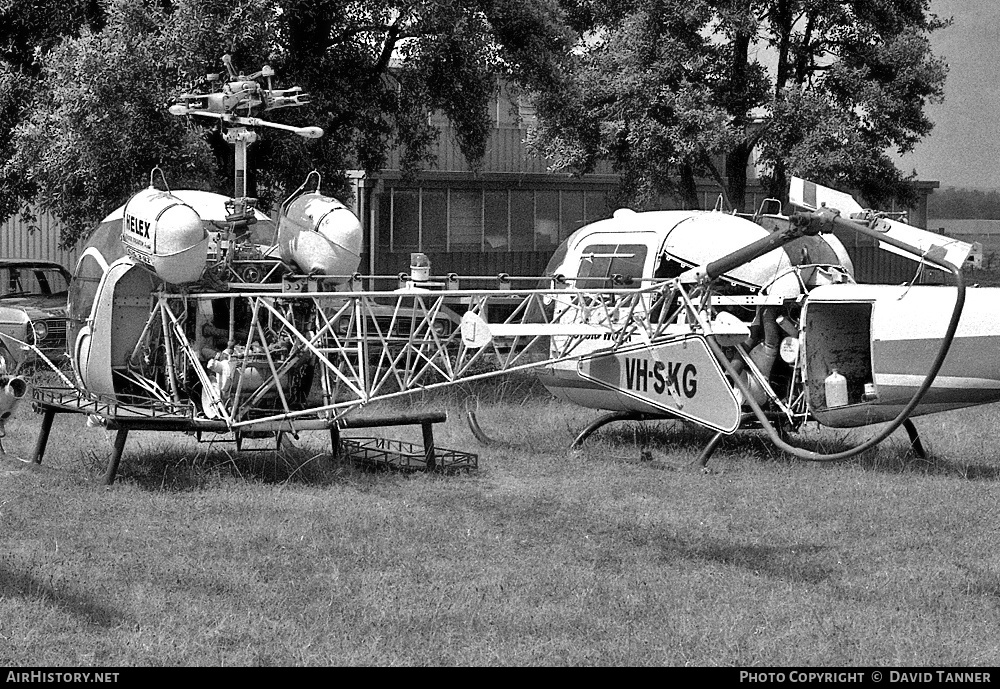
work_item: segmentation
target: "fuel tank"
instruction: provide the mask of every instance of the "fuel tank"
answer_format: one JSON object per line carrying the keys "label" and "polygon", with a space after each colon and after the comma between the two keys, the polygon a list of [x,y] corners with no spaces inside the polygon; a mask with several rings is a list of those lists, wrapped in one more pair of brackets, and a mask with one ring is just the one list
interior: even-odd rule
{"label": "fuel tank", "polygon": [[168,191],[163,191],[150,187],[134,195],[124,206],[121,234],[121,241],[126,251],[133,259],[147,267],[165,282],[178,285],[194,282],[200,279],[206,267],[209,238],[199,215],[195,209]]}
{"label": "fuel tank", "polygon": [[[897,415],[919,389],[939,350],[955,305],[956,289],[942,286],[843,285],[821,286],[809,293],[804,305],[802,343],[809,408],[820,423],[834,427],[853,427],[890,420]],[[1000,288],[969,288],[960,323],[947,356],[933,384],[913,413],[917,415],[1000,401]],[[829,400],[825,382],[834,372],[846,378],[846,400],[840,394]]]}
{"label": "fuel tank", "polygon": [[314,192],[299,195],[284,206],[279,220],[278,231],[279,254],[282,260],[304,273],[347,277],[353,274],[359,267],[363,233],[359,220],[349,209],[336,199]]}

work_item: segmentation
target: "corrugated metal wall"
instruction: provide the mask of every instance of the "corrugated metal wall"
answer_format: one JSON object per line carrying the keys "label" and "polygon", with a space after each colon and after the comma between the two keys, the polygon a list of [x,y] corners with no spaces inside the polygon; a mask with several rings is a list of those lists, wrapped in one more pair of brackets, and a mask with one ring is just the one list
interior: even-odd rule
{"label": "corrugated metal wall", "polygon": [[22,223],[17,215],[0,224],[0,258],[25,258],[54,261],[72,270],[79,254],[79,249],[75,248],[68,251],[59,247],[59,226],[57,221],[48,214],[39,213],[35,223],[36,231],[29,231],[27,226]]}
{"label": "corrugated metal wall", "polygon": [[[526,174],[543,174],[548,172],[548,162],[529,154],[524,143],[526,130],[514,128],[498,128],[491,131],[484,158],[480,166],[480,171]],[[461,151],[452,129],[445,127],[433,147],[436,158],[430,169],[440,172],[473,172]],[[398,147],[389,152],[386,170],[399,170],[403,150]],[[611,174],[613,170],[608,162],[602,161],[596,167],[593,174]]]}
{"label": "corrugated metal wall", "polygon": [[844,245],[853,262],[855,279],[858,283],[869,284],[900,284],[914,281],[918,284],[939,284],[950,281],[950,277],[942,271],[928,267],[918,272],[918,262],[876,246],[872,240],[860,234],[848,231],[838,230],[833,233]]}

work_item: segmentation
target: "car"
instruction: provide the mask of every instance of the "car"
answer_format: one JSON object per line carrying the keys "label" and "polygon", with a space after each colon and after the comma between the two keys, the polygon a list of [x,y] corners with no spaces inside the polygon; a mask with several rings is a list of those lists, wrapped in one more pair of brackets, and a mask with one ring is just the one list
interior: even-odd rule
{"label": "car", "polygon": [[[350,346],[363,340],[370,341],[369,356],[373,362],[378,361],[382,350],[378,343],[382,341],[390,356],[394,356],[408,343],[419,347],[421,343],[443,343],[447,346],[457,346],[456,332],[460,330],[461,318],[457,312],[443,305],[428,322],[427,308],[417,301],[404,298],[398,300],[386,300],[390,303],[365,302],[362,309],[363,319],[358,319],[352,314],[346,312],[333,320],[332,331],[343,344]],[[330,305],[337,301],[331,300]]]}
{"label": "car", "polygon": [[68,287],[70,283],[70,273],[58,263],[32,259],[0,259],[0,358],[9,375],[18,373],[39,362],[38,351],[58,366],[65,361]]}
{"label": "car", "polygon": [[[360,334],[357,330],[359,324],[349,315],[344,315],[334,321],[333,330],[341,338],[355,339],[359,336],[373,338],[383,337],[387,343],[404,343],[409,341],[415,328],[420,339],[428,339],[433,337],[426,329],[425,317],[428,315],[421,307],[409,306],[404,303],[399,305],[391,304],[366,303],[363,312],[366,316],[364,328]],[[462,320],[457,313],[448,307],[442,307],[435,315],[432,324],[434,335],[443,340],[448,340],[453,332],[459,329]]]}

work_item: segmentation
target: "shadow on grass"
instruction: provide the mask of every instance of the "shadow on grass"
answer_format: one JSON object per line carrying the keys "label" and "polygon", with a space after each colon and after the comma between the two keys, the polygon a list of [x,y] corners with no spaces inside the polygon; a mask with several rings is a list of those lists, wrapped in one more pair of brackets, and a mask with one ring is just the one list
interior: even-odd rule
{"label": "shadow on grass", "polygon": [[[931,453],[926,457],[919,457],[906,442],[890,439],[879,445],[838,463],[848,464],[870,471],[898,474],[911,472],[929,475],[957,476],[968,480],[991,481],[1000,479],[1000,464],[994,464],[958,461]],[[603,429],[590,442],[602,441],[615,445],[631,444],[639,448],[654,448],[666,453],[684,452],[693,454],[690,464],[695,465],[698,457],[714,436],[716,432],[689,424],[667,421],[641,423],[631,422],[614,424]],[[725,458],[751,459],[762,462],[795,463],[811,461],[798,458],[779,449],[762,430],[745,430],[722,438],[709,463]],[[839,437],[810,437],[793,435],[785,441],[804,450],[824,454],[832,454],[849,450],[867,440],[876,431],[861,432],[854,439]]]}
{"label": "shadow on grass", "polygon": [[721,565],[746,571],[754,575],[801,583],[818,584],[840,575],[835,563],[836,557],[829,546],[797,543],[787,544],[762,544],[731,540],[718,536],[677,532],[674,525],[655,526],[634,522],[609,521],[593,511],[589,503],[562,501],[550,495],[505,495],[501,496],[468,496],[469,507],[504,531],[514,541],[546,550],[570,541],[580,542],[579,533],[583,532],[598,545],[576,549],[575,556],[587,562],[590,567],[608,576],[617,576],[629,571],[644,551],[650,553],[657,566],[688,563]]}
{"label": "shadow on grass", "polygon": [[664,535],[658,544],[660,548],[659,559],[664,563],[673,563],[679,559],[737,567],[756,575],[799,583],[818,584],[831,579],[837,571],[821,562],[827,548],[823,546],[794,544],[782,546],[728,543],[712,539],[687,542]]}
{"label": "shadow on grass", "polygon": [[[128,482],[150,491],[182,492],[238,483],[253,483],[273,485],[287,484],[322,486],[348,482],[363,489],[368,480],[364,470],[351,462],[334,459],[328,451],[316,451],[311,448],[256,449],[244,447],[240,452],[214,442],[210,447],[194,449],[180,445],[155,451],[141,445],[126,446],[118,471],[116,483]],[[98,461],[92,471],[95,476],[103,476],[106,467]]]}
{"label": "shadow on grass", "polygon": [[120,624],[125,618],[120,612],[98,602],[89,595],[75,593],[70,590],[44,582],[25,572],[12,571],[0,565],[0,597],[16,597],[28,600],[39,599],[90,625],[106,628],[111,628]]}
{"label": "shadow on grass", "polygon": [[[350,456],[333,457],[328,448],[320,450],[309,447],[285,447],[280,450],[243,447],[239,452],[216,443],[211,448],[194,451],[181,445],[154,452],[141,446],[126,449],[119,467],[116,482],[128,482],[150,491],[183,492],[241,483],[245,484],[326,486],[349,485],[355,490],[366,492],[376,487],[385,475],[409,476],[421,472],[416,468],[396,468],[383,463],[366,462]],[[95,458],[90,470],[93,477],[103,477],[106,466]],[[463,473],[465,468],[436,471],[434,475],[449,475]]]}

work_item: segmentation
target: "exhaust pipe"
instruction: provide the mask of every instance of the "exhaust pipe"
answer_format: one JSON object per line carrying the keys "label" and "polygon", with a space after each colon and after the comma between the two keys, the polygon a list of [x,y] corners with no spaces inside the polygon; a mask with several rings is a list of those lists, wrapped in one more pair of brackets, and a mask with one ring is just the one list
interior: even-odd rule
{"label": "exhaust pipe", "polygon": [[[763,341],[756,345],[750,353],[750,357],[765,380],[769,380],[773,367],[778,355],[782,333],[781,329],[777,322],[779,311],[778,307],[772,306],[767,306],[762,309],[761,318],[764,335]],[[768,393],[754,376],[748,376],[749,386],[754,398],[758,404],[763,404],[768,397]]]}
{"label": "exhaust pipe", "polygon": [[19,401],[26,396],[28,386],[27,382],[23,377],[17,376],[0,376],[0,438],[5,437],[5,423],[11,416]]}

